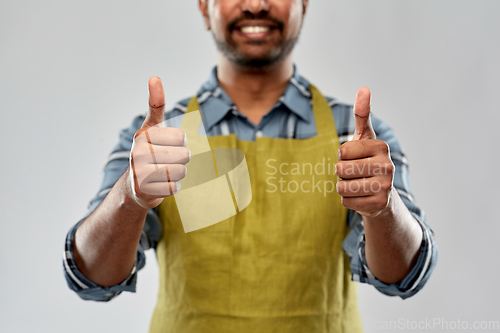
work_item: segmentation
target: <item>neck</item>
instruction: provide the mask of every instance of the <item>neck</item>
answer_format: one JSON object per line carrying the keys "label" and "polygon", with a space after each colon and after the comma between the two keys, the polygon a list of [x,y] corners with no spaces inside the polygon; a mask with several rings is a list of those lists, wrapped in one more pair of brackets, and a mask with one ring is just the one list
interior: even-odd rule
{"label": "neck", "polygon": [[264,115],[268,113],[284,92],[293,74],[293,64],[291,56],[289,56],[281,62],[270,68],[260,69],[252,69],[239,67],[228,60],[223,55],[219,54],[218,68],[217,73],[219,84],[234,102],[240,112],[247,116],[253,123],[258,124]]}

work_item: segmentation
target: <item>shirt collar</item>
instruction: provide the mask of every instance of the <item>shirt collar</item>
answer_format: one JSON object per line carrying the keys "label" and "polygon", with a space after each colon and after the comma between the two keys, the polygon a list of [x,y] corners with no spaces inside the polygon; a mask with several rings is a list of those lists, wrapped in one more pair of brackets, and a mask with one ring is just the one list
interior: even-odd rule
{"label": "shirt collar", "polygon": [[309,123],[311,119],[312,113],[310,86],[309,82],[305,79],[299,75],[297,68],[294,65],[294,73],[285,91],[281,97],[280,102],[284,104],[288,109],[300,117],[305,121]]}
{"label": "shirt collar", "polygon": [[[207,81],[202,85],[197,94],[199,104],[202,108],[202,114],[207,132],[218,123],[230,112],[236,109],[235,104],[227,94],[220,86],[217,79],[217,67],[214,67],[211,72]],[[308,81],[299,75],[298,71],[294,64],[294,72],[290,81],[285,91],[275,106],[275,108],[282,104],[288,109],[307,122],[310,122],[312,114],[311,109],[311,100],[310,85]]]}

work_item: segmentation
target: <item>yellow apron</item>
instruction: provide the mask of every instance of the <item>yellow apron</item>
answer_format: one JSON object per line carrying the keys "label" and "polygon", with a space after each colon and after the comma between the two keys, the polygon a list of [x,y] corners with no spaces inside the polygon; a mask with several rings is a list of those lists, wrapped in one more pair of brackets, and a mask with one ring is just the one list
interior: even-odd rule
{"label": "yellow apron", "polygon": [[[160,279],[158,299],[150,327],[150,333],[255,333],[303,332],[308,333],[345,332],[354,333],[363,331],[358,311],[355,282],[351,281],[349,261],[342,249],[342,243],[348,232],[347,212],[335,190],[336,176],[334,172],[339,142],[331,109],[319,90],[311,85],[313,111],[318,135],[305,140],[259,137],[254,142],[238,140],[234,134],[208,137],[211,148],[235,148],[244,152],[248,164],[253,198],[249,206],[234,216],[217,224],[185,234],[174,197],[167,197],[158,208],[163,230],[163,237],[157,246]],[[189,103],[187,113],[200,109],[196,97]]]}

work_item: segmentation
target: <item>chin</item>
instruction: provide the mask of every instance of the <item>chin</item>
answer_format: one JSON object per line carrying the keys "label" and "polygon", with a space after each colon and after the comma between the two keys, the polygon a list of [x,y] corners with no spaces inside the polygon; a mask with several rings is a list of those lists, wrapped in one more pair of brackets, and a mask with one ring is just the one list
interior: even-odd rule
{"label": "chin", "polygon": [[296,41],[296,38],[279,45],[266,42],[256,42],[241,44],[238,45],[234,40],[227,41],[229,42],[219,40],[214,36],[218,50],[222,52],[227,59],[239,67],[247,69],[263,70],[271,68],[280,63],[290,54]]}
{"label": "chin", "polygon": [[252,70],[264,70],[272,68],[280,62],[280,59],[273,58],[267,57],[240,57],[236,58],[230,59],[233,63],[242,68]]}

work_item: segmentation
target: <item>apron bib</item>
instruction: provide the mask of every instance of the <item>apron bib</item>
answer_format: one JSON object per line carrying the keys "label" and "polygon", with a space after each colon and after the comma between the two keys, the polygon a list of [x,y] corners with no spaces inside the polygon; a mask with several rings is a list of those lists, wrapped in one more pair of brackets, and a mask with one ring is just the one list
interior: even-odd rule
{"label": "apron bib", "polygon": [[[339,141],[331,109],[322,94],[311,84],[313,112],[318,135],[305,140],[259,137],[254,142],[238,140],[235,134],[207,137],[211,148],[233,148],[241,150],[245,154],[251,182],[253,199],[247,207],[237,214],[219,223],[186,234],[173,196],[166,198],[159,207],[159,214],[163,229],[163,236],[156,249],[160,275],[159,293],[150,328],[150,333],[255,333],[303,332],[309,333],[344,332],[355,333],[363,331],[358,311],[355,282],[351,281],[349,259],[342,249],[342,243],[348,232],[347,211],[335,189],[337,178],[334,171],[339,145]],[[196,97],[189,103],[187,113],[200,109]]]}

